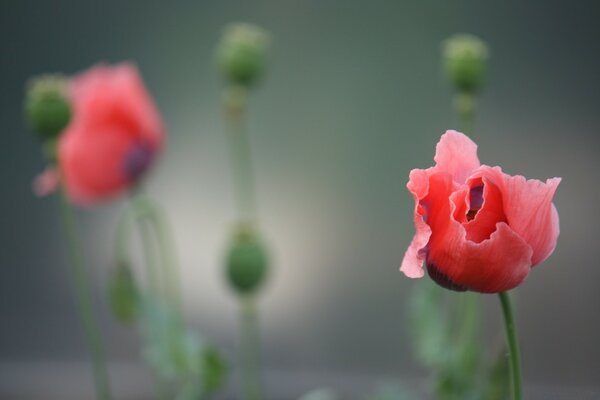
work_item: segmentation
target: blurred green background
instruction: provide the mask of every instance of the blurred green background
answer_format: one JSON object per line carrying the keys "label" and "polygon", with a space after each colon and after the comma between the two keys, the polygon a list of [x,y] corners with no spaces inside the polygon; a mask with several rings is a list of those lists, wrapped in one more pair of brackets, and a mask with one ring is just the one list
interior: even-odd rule
{"label": "blurred green background", "polygon": [[[164,116],[170,133],[168,149],[148,182],[150,193],[169,209],[183,266],[186,312],[193,324],[235,360],[236,304],[222,278],[221,258],[234,216],[228,159],[220,108],[220,83],[212,55],[223,26],[230,21],[252,21],[271,31],[273,40],[268,74],[251,99],[249,125],[256,166],[262,226],[273,253],[274,273],[261,301],[264,360],[272,387],[290,385],[290,391],[308,389],[311,384],[390,378],[409,379],[427,376],[412,359],[405,305],[415,284],[397,271],[412,234],[412,199],[405,187],[410,168],[431,166],[435,144],[444,130],[455,127],[450,88],[441,71],[440,42],[452,33],[469,32],[484,38],[492,49],[488,81],[480,101],[475,134],[483,164],[501,165],[506,172],[534,178],[564,177],[555,199],[561,218],[561,235],[554,256],[534,270],[518,291],[518,318],[527,384],[586,388],[579,399],[600,397],[600,289],[600,248],[599,180],[600,162],[600,4],[596,1],[565,2],[551,1],[508,2],[297,1],[292,0],[167,2],[118,1],[88,2],[3,0],[0,6],[0,117],[3,141],[0,147],[0,211],[0,398],[13,398],[17,386],[56,385],[50,377],[63,367],[80,373],[84,384],[90,375],[73,366],[85,360],[86,351],[64,271],[66,259],[53,199],[34,198],[30,182],[44,167],[38,143],[23,123],[22,109],[24,82],[32,75],[47,72],[75,73],[98,62],[136,61]],[[80,213],[97,303],[116,380],[122,383],[140,361],[136,330],[117,325],[106,310],[105,291],[116,215],[123,203],[117,201]],[[486,339],[492,346],[502,340],[500,311],[494,296],[486,296]]]}

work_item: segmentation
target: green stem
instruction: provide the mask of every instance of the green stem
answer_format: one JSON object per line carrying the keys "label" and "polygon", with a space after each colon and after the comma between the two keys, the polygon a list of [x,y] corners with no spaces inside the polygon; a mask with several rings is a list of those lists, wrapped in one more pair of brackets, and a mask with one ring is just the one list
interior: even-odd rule
{"label": "green stem", "polygon": [[459,129],[465,134],[472,138],[473,132],[474,121],[475,105],[475,97],[470,93],[460,92],[455,95],[454,102],[455,109],[459,120]]}
{"label": "green stem", "polygon": [[160,259],[161,271],[164,284],[164,291],[167,301],[175,311],[180,320],[183,320],[183,311],[180,280],[179,267],[175,253],[171,232],[168,225],[163,211],[142,193],[140,189],[132,200],[132,204],[136,211],[135,215],[141,234],[148,236],[144,241],[144,246],[148,252],[151,245],[150,235],[154,235],[158,248],[158,256]]}
{"label": "green stem", "polygon": [[79,244],[74,213],[64,193],[61,193],[60,204],[60,211],[66,243],[70,257],[69,269],[72,282],[74,285],[74,293],[79,314],[80,319],[83,326],[92,360],[95,386],[97,399],[108,400],[112,399],[103,346],[100,336],[97,322],[93,313],[91,296],[86,277],[84,258]]}
{"label": "green stem", "polygon": [[263,399],[262,379],[261,379],[259,354],[260,350],[257,314],[257,310],[253,299],[249,297],[242,299],[241,304],[240,317],[241,363],[241,375],[243,387],[244,400],[259,400]]}
{"label": "green stem", "polygon": [[[159,274],[159,269],[155,252],[151,233],[148,228],[148,223],[144,218],[140,218],[139,212],[136,216],[136,220],[141,242],[142,251],[144,255],[149,291],[152,296],[156,298],[161,298],[163,292],[161,289]],[[140,212],[140,205],[136,199],[133,199],[134,207]]]}
{"label": "green stem", "polygon": [[151,202],[148,202],[150,212],[148,216],[149,221],[152,226],[159,248],[159,252],[164,270],[167,287],[167,294],[171,305],[181,319],[183,319],[183,307],[181,295],[181,288],[179,266],[174,248],[173,237],[165,216],[163,210]]}
{"label": "green stem", "polygon": [[499,295],[503,313],[505,329],[510,356],[512,382],[513,388],[513,400],[522,400],[522,386],[521,377],[520,356],[516,332],[516,328],[509,294],[506,292],[501,292]]}
{"label": "green stem", "polygon": [[246,129],[246,105],[247,89],[240,86],[230,86],[225,90],[224,99],[225,121],[227,125],[227,136],[229,143],[230,155],[230,159],[232,163],[232,169],[237,206],[242,220],[251,220],[255,217],[256,211],[256,206],[254,177],[250,145]]}

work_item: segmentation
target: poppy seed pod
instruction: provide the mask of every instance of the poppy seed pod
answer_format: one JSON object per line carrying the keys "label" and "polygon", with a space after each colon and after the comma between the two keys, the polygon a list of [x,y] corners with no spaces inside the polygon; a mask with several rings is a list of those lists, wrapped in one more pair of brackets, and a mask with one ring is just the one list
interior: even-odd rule
{"label": "poppy seed pod", "polygon": [[225,79],[233,83],[248,86],[256,82],[264,72],[266,52],[269,44],[269,36],[262,28],[248,23],[238,23],[227,26],[217,49],[216,57],[218,66]]}
{"label": "poppy seed pod", "polygon": [[238,229],[235,234],[227,254],[226,265],[226,271],[227,279],[232,288],[240,295],[248,295],[254,293],[264,281],[267,275],[268,261],[268,256],[264,246],[253,229],[245,226]]}
{"label": "poppy seed pod", "polygon": [[56,138],[68,124],[71,118],[71,108],[67,93],[68,81],[63,75],[43,75],[32,79],[28,82],[26,90],[25,107],[25,111],[26,117],[30,125],[38,134],[44,140]]}
{"label": "poppy seed pod", "polygon": [[465,34],[458,34],[446,39],[443,43],[443,50],[444,66],[448,77],[457,90],[461,92],[473,93],[479,90],[483,82],[485,75],[489,53],[487,45],[479,38],[473,35]]}

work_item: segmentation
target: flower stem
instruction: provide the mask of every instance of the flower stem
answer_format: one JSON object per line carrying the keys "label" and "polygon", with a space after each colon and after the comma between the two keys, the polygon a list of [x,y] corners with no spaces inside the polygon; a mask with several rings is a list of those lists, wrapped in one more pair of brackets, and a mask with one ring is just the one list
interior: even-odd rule
{"label": "flower stem", "polygon": [[510,356],[512,382],[513,388],[513,400],[522,400],[522,386],[521,379],[520,356],[517,339],[516,330],[509,294],[506,292],[501,292],[499,295],[503,313],[505,329]]}
{"label": "flower stem", "polygon": [[248,297],[242,299],[241,303],[240,318],[240,328],[241,366],[242,364],[241,375],[243,384],[244,400],[259,400],[263,399],[263,395],[262,382],[260,370],[258,321],[257,318],[257,312],[253,298]]}
{"label": "flower stem", "polygon": [[[125,252],[124,246],[128,243],[126,228],[130,218],[137,224],[142,243],[143,251],[145,255],[150,291],[155,294],[164,296],[165,303],[169,305],[176,313],[179,319],[183,321],[183,311],[179,273],[179,268],[173,245],[172,235],[167,223],[163,211],[148,198],[139,188],[137,193],[130,198],[130,203],[127,210],[123,214],[117,240],[117,256]],[[156,248],[156,252],[151,251]]]}
{"label": "flower stem", "polygon": [[465,92],[460,92],[455,95],[454,101],[454,105],[459,121],[459,128],[463,133],[467,135],[471,138],[473,138],[474,115],[475,113],[475,97],[473,94]]}
{"label": "flower stem", "polygon": [[[225,89],[223,101],[224,115],[228,130],[227,135],[229,146],[237,208],[240,222],[250,222],[256,219],[256,199],[253,169],[250,145],[246,128],[247,88],[241,86],[231,85]],[[240,303],[240,340],[242,391],[245,400],[262,400],[263,392],[260,367],[260,354],[258,322],[258,312],[253,297],[242,297]]]}
{"label": "flower stem", "polygon": [[224,93],[224,103],[225,121],[228,129],[227,136],[229,142],[230,154],[237,208],[241,218],[246,221],[255,218],[256,206],[254,179],[252,160],[249,141],[246,129],[246,121],[247,89],[240,86],[229,86]]}
{"label": "flower stem", "polygon": [[109,381],[103,346],[100,336],[97,322],[93,313],[91,295],[87,280],[84,260],[78,240],[79,236],[77,232],[75,218],[73,211],[63,192],[60,196],[60,211],[66,243],[70,257],[69,270],[74,288],[74,293],[79,314],[80,319],[84,329],[88,346],[92,359],[94,379],[97,399],[108,400],[112,399]]}

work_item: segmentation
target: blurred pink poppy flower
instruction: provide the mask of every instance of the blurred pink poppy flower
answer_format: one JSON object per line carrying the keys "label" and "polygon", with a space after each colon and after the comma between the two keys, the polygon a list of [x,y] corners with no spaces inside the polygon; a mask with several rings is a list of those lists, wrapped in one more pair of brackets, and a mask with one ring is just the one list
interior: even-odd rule
{"label": "blurred pink poppy flower", "polygon": [[70,84],[70,95],[73,112],[71,121],[59,138],[58,157],[61,181],[70,200],[77,204],[88,205],[117,196],[137,183],[154,161],[164,142],[165,130],[161,117],[135,66],[124,62],[116,66],[98,65],[73,78]]}
{"label": "blurred pink poppy flower", "polygon": [[440,285],[453,290],[495,293],[510,290],[523,282],[532,267],[544,261],[554,250],[559,233],[559,217],[552,200],[561,178],[548,179],[545,183],[538,180],[527,180],[522,176],[511,176],[503,173],[500,167],[481,166],[477,154],[477,145],[462,133],[449,130],[442,136],[436,148],[435,166],[427,169],[413,169],[407,187],[415,199],[414,219],[416,233],[403,259],[400,270],[409,278],[421,278],[424,274],[423,265],[425,261],[430,277]]}

